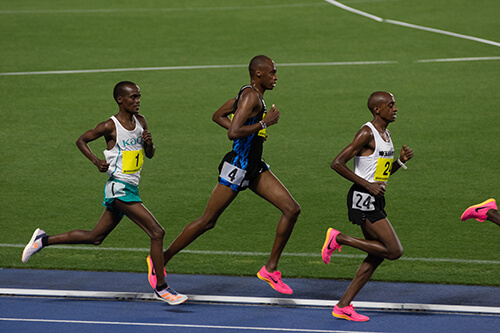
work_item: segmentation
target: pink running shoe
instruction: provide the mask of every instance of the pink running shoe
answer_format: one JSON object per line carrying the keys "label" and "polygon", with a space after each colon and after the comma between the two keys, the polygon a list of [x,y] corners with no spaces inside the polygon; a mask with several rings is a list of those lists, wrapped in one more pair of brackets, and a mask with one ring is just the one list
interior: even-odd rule
{"label": "pink running shoe", "polygon": [[361,322],[368,321],[369,317],[367,316],[361,315],[357,313],[354,311],[354,307],[351,305],[348,306],[343,308],[339,308],[336,304],[332,312],[332,315],[337,318],[345,319],[351,321],[357,321]]}
{"label": "pink running shoe", "polygon": [[468,219],[475,218],[477,221],[482,222],[487,219],[487,217],[486,213],[491,209],[497,210],[496,200],[491,198],[479,204],[471,206],[465,210],[461,217],[461,220],[464,221]]}
{"label": "pink running shoe", "polygon": [[[148,280],[152,288],[155,289],[157,285],[157,279],[155,269],[154,269],[152,260],[150,256],[150,255],[147,256],[148,274]],[[164,276],[167,277],[167,274],[165,268],[164,269]]]}
{"label": "pink running shoe", "polygon": [[281,275],[280,271],[276,271],[272,273],[267,272],[264,265],[258,273],[257,272],[257,277],[262,280],[269,283],[272,288],[281,293],[288,294],[292,294],[293,290],[286,284],[282,282]]}
{"label": "pink running shoe", "polygon": [[336,242],[336,238],[337,236],[340,232],[339,231],[332,228],[329,228],[327,231],[326,237],[322,250],[322,257],[325,264],[327,264],[330,262],[332,253],[338,249],[340,253],[341,251],[341,246]]}

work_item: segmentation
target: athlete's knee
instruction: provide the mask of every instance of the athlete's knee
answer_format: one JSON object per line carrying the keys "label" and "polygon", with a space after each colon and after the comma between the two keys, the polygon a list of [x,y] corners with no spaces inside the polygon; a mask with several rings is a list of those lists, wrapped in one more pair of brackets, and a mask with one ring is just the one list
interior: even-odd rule
{"label": "athlete's knee", "polygon": [[289,218],[295,222],[298,218],[301,212],[301,206],[296,202],[294,201],[292,202],[286,206],[285,210],[283,213],[289,217]]}
{"label": "athlete's knee", "polygon": [[398,247],[389,251],[386,259],[391,260],[396,260],[402,257],[404,251],[402,247],[400,246],[398,246]]}
{"label": "athlete's knee", "polygon": [[213,229],[215,227],[217,220],[218,219],[210,219],[203,224],[203,228],[202,229],[204,232]]}
{"label": "athlete's knee", "polygon": [[72,240],[76,239],[80,240],[81,243],[94,245],[97,246],[101,245],[104,240],[107,236],[107,233],[102,232],[100,233],[96,230],[95,229],[90,231],[84,230],[74,230],[70,232]]}
{"label": "athlete's knee", "polygon": [[97,246],[101,245],[105,238],[105,236],[102,236],[98,235],[100,236],[96,236],[91,239],[91,244]]}
{"label": "athlete's knee", "polygon": [[208,218],[204,216],[202,216],[193,222],[190,226],[190,227],[194,228],[198,232],[204,233],[205,232],[214,228],[216,224],[217,220],[217,218]]}
{"label": "athlete's knee", "polygon": [[151,231],[150,229],[150,236],[151,240],[163,240],[163,239],[165,235],[165,231],[163,227],[161,225],[157,224]]}

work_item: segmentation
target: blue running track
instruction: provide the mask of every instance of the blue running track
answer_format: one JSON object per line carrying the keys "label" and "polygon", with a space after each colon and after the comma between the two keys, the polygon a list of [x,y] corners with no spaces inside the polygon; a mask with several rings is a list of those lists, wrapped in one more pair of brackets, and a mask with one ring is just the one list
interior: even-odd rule
{"label": "blue running track", "polygon": [[459,286],[374,282],[369,282],[360,293],[354,303],[360,313],[370,316],[370,322],[358,323],[337,319],[331,316],[332,304],[341,297],[349,282],[332,280],[284,279],[294,290],[294,295],[282,295],[255,277],[233,277],[172,274],[168,276],[168,283],[177,290],[190,296],[190,301],[178,306],[171,306],[152,299],[152,291],[148,284],[146,274],[124,273],[6,269],[0,269],[0,332],[48,331],[53,332],[183,332],[406,332],[498,332],[500,325],[500,287]]}

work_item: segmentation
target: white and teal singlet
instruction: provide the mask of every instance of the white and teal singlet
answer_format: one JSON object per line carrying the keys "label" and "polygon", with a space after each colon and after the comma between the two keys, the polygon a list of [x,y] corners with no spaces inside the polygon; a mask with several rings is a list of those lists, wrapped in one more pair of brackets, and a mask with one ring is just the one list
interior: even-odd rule
{"label": "white and teal singlet", "polygon": [[130,131],[124,128],[118,120],[113,115],[111,118],[115,124],[116,132],[116,144],[111,150],[105,149],[104,153],[106,160],[110,165],[107,174],[109,177],[137,186],[139,185],[140,177],[140,173],[144,160],[143,138],[142,140],[143,127],[134,115],[134,118],[136,125],[135,129]]}

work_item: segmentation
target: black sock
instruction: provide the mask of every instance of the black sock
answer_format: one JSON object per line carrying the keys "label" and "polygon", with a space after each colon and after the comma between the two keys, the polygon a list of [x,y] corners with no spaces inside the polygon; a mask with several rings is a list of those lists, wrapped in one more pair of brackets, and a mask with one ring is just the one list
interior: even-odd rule
{"label": "black sock", "polygon": [[41,240],[42,242],[42,247],[44,247],[48,245],[48,236],[43,236]]}
{"label": "black sock", "polygon": [[163,290],[164,289],[168,288],[168,287],[167,283],[165,283],[161,285],[156,287],[156,290],[159,291]]}

